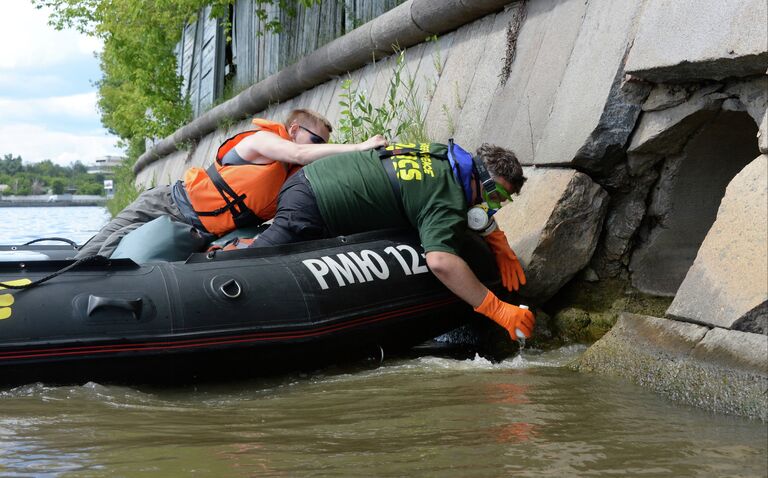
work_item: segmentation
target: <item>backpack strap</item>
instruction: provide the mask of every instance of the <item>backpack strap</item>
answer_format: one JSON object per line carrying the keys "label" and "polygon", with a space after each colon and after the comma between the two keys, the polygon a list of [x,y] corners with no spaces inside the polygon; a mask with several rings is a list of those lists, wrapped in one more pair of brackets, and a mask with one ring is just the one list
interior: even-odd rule
{"label": "backpack strap", "polygon": [[397,200],[400,201],[401,195],[401,190],[398,178],[391,159],[395,155],[390,153],[392,151],[387,151],[383,148],[379,148],[377,151],[380,160],[389,180],[389,181]]}

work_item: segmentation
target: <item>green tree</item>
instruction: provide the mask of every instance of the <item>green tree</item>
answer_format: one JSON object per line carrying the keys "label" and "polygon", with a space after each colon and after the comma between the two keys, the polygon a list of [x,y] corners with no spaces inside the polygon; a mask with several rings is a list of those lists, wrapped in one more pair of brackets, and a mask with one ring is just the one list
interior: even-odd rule
{"label": "green tree", "polygon": [[88,167],[84,165],[81,161],[77,160],[72,164],[72,166],[71,167],[75,175],[80,175],[89,173],[88,172]]}
{"label": "green tree", "polygon": [[103,183],[90,182],[92,183],[86,183],[79,186],[77,190],[77,194],[90,195],[103,195],[104,191],[103,187]]}
{"label": "green tree", "polygon": [[22,163],[22,158],[19,156],[14,157],[12,154],[5,154],[2,160],[0,160],[0,172],[7,174],[11,176],[21,171],[23,166]]}
{"label": "green tree", "polygon": [[51,189],[53,194],[63,194],[66,186],[66,181],[60,178],[56,178],[51,181]]}
{"label": "green tree", "polygon": [[[206,6],[212,6],[211,16],[224,19],[228,23],[230,7],[236,0],[32,0],[37,7],[50,7],[53,12],[49,21],[56,29],[75,28],[84,33],[102,39],[104,44],[100,59],[103,78],[97,82],[99,93],[98,103],[104,126],[127,142],[135,138],[165,137],[189,120],[191,111],[187,102],[180,94],[181,78],[177,73],[175,48],[181,37],[184,27]],[[266,5],[275,4],[291,12],[298,3],[309,6],[321,0],[255,0],[257,16],[266,17]],[[272,30],[280,30],[280,23],[272,22],[266,26]]]}
{"label": "green tree", "polygon": [[45,160],[40,162],[27,165],[23,164],[20,157],[15,157],[7,153],[0,161],[0,184],[5,184],[10,187],[3,194],[27,195],[32,194],[44,194],[49,188],[53,194],[64,194],[69,187],[74,187],[78,194],[103,194],[103,175],[93,175],[87,173],[87,168],[82,163],[76,162],[69,166],[61,166],[49,160]]}
{"label": "green tree", "polygon": [[[103,77],[96,82],[98,89],[98,103],[102,124],[111,132],[121,138],[120,145],[127,149],[128,163],[133,164],[143,150],[144,138],[167,137],[191,118],[191,109],[186,98],[181,97],[182,78],[177,74],[175,48],[181,37],[185,25],[194,19],[204,7],[211,6],[211,16],[222,19],[228,30],[230,9],[236,0],[31,0],[38,8],[50,7],[53,12],[48,22],[58,29],[73,28],[102,40],[104,46],[99,58]],[[116,195],[108,206],[111,212],[129,203],[138,193],[134,187],[132,170],[126,165],[115,178]],[[308,7],[322,0],[254,0],[256,15],[264,20],[267,16],[267,6],[274,4],[291,14],[299,3]],[[273,21],[266,24],[267,30],[278,31],[282,28],[279,22]]]}

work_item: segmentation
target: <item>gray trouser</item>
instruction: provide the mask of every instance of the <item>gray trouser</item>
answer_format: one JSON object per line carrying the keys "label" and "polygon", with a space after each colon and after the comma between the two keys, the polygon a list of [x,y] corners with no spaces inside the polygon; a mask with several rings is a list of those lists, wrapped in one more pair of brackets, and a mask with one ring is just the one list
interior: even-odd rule
{"label": "gray trouser", "polygon": [[171,185],[166,185],[153,188],[144,192],[132,203],[123,210],[106,225],[82,247],[76,255],[75,259],[97,254],[108,257],[112,254],[123,237],[144,224],[164,215],[170,216],[173,220],[185,223],[189,223],[171,198]]}

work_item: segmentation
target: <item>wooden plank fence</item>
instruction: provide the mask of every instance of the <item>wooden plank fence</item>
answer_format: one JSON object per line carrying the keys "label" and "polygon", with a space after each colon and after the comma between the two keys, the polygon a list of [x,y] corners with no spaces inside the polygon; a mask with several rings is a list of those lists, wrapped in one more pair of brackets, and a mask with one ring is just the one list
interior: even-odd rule
{"label": "wooden plank fence", "polygon": [[[209,18],[210,8],[202,10],[197,21],[186,26],[182,39],[176,49],[179,72],[183,79],[182,95],[189,95],[195,117],[199,116],[224,95],[225,81],[232,94],[272,75],[334,39],[343,35],[402,3],[407,0],[323,0],[309,8],[298,4],[294,16],[274,5],[266,5],[267,19],[261,20],[256,13],[258,8],[256,0],[237,0],[231,11],[231,45],[226,45],[220,20]],[[278,19],[283,29],[279,32],[266,32],[266,22]]]}

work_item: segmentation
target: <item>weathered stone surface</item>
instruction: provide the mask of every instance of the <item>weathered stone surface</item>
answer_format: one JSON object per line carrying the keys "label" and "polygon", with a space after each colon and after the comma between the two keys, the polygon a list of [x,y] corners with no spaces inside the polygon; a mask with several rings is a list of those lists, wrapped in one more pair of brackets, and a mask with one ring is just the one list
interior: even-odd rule
{"label": "weathered stone surface", "polygon": [[[420,59],[416,73],[416,83],[420,93],[427,101],[431,102],[434,96],[438,81],[444,72],[447,61],[450,58],[453,47],[453,43],[460,30],[439,36],[436,41],[430,41],[424,44]],[[470,25],[466,25],[461,29],[470,27]]]}
{"label": "weathered stone surface", "polygon": [[607,163],[613,163],[623,154],[622,150],[632,130],[649,86],[633,83],[624,85],[622,65],[633,31],[632,25],[639,4],[635,2],[612,2],[600,0],[588,2],[566,1],[539,1],[526,3],[526,18],[517,38],[517,56],[512,65],[508,81],[496,91],[493,102],[485,120],[485,128],[488,141],[514,150],[526,165],[570,165],[578,158],[578,167],[593,171],[604,169],[603,160],[608,156]]}
{"label": "weathered stone surface", "polygon": [[337,124],[340,117],[340,113],[342,109],[341,105],[339,103],[340,96],[344,91],[341,87],[343,81],[348,79],[351,80],[353,85],[356,85],[360,83],[360,79],[363,75],[363,69],[362,69],[351,72],[338,80],[336,88],[333,93],[333,99],[330,103],[326,113],[327,119],[333,124]]}
{"label": "weathered stone surface", "polygon": [[676,106],[684,102],[688,99],[688,92],[685,87],[678,85],[673,85],[659,84],[652,89],[648,97],[642,106],[642,110],[647,112],[652,111],[657,111]]}
{"label": "weathered stone surface", "polygon": [[643,348],[649,345],[649,351],[671,358],[679,358],[687,356],[706,335],[709,329],[704,326],[649,316],[625,313],[621,314],[615,326],[609,334],[621,337],[631,343],[635,343],[637,348]]}
{"label": "weathered stone surface", "polygon": [[[372,104],[377,105],[384,105],[387,94],[396,64],[397,60],[397,56],[394,55],[377,61],[374,66],[376,73],[367,95]],[[356,73],[352,73],[353,78]]]}
{"label": "weathered stone surface", "polygon": [[[509,80],[492,94],[493,100],[484,122],[480,127],[487,142],[512,149],[524,164],[532,165],[536,156],[534,149],[544,130],[554,103],[559,85],[563,77],[587,7],[586,2],[570,0],[541,0],[527,3],[526,19],[518,35],[516,59],[512,65]],[[612,80],[615,73],[615,68],[610,74]]]}
{"label": "weathered stone surface", "polygon": [[717,111],[715,117],[696,132],[689,141],[684,137],[677,139],[684,145],[681,154],[668,157],[661,167],[659,181],[652,190],[646,217],[637,237],[639,245],[633,252],[629,267],[633,285],[643,292],[661,295],[673,296],[693,263],[700,246],[716,217],[719,204],[728,183],[739,171],[759,154],[754,139],[756,127],[749,116],[742,112]]}
{"label": "weathered stone surface", "polygon": [[[620,377],[650,389],[671,399],[713,411],[768,420],[768,376],[756,362],[761,349],[751,355],[736,349],[759,341],[763,336],[753,336],[744,341],[747,334],[730,331],[713,332],[703,326],[632,314],[622,314],[613,329],[587,350],[574,367],[579,371]],[[740,334],[736,336],[726,337],[722,334]]]}
{"label": "weathered stone surface", "polygon": [[768,302],[763,302],[746,313],[733,323],[732,330],[736,330],[758,334],[768,335]]}
{"label": "weathered stone surface", "polygon": [[688,137],[700,128],[703,124],[712,119],[720,108],[727,95],[718,92],[723,86],[719,84],[704,87],[694,92],[689,100],[677,106],[658,111],[650,111],[643,114],[632,136],[631,142],[627,152],[638,153],[673,154],[680,151]]}
{"label": "weathered stone surface", "polygon": [[313,91],[308,104],[308,108],[317,112],[324,116],[325,116],[330,100],[330,96],[332,93],[335,86],[335,81],[333,80],[316,87]]}
{"label": "weathered stone surface", "polygon": [[183,164],[189,153],[185,150],[178,150],[167,157],[166,161],[151,163],[150,167],[145,168],[136,175],[135,183],[137,187],[145,189],[164,184],[168,184],[171,182],[161,182],[165,176],[164,169],[172,165],[179,164]]}
{"label": "weathered stone surface", "polygon": [[540,301],[550,298],[570,279],[587,264],[593,254],[607,206],[607,193],[586,175],[573,170],[536,168],[524,168],[528,180],[519,196],[513,203],[502,208],[496,216],[499,225],[506,233],[510,243],[523,264],[528,282],[521,290],[521,295]]}
{"label": "weathered stone surface", "polygon": [[449,137],[453,137],[456,131],[456,125],[461,121],[460,112],[466,101],[471,84],[473,80],[477,65],[482,56],[482,52],[486,45],[486,38],[493,24],[494,16],[489,16],[462,28],[455,33],[451,54],[446,62],[444,72],[440,77],[427,111],[426,120],[430,137],[445,142]]}
{"label": "weathered stone surface", "polygon": [[645,5],[633,46],[627,61],[626,70],[633,75],[655,82],[677,82],[701,79],[721,79],[731,77],[740,77],[764,73],[768,62],[768,30],[766,26],[767,8],[765,0],[648,0]]}
{"label": "weathered stone surface", "polygon": [[526,2],[516,2],[503,12],[496,15],[495,19],[490,31],[486,34],[484,47],[465,100],[459,113],[452,119],[456,141],[469,151],[475,151],[482,143],[490,141],[484,129],[477,126],[484,124],[490,108],[495,99],[493,95],[488,93],[495,91],[500,85],[502,72],[508,53],[508,34],[517,39],[522,21],[525,17]]}
{"label": "weathered stone surface", "polygon": [[641,176],[632,178],[631,188],[613,192],[603,228],[603,233],[591,263],[594,270],[601,278],[612,277],[619,277],[625,274],[629,253],[633,243],[633,239],[646,213],[648,192],[658,177],[658,173],[654,170],[647,170]]}
{"label": "weathered stone surface", "polygon": [[729,328],[751,310],[768,301],[768,261],[766,251],[768,240],[768,195],[765,188],[768,183],[768,155],[762,155],[743,169],[729,184],[717,214],[717,218],[703,242],[696,258],[667,313],[672,317]]}
{"label": "weathered stone surface", "polygon": [[768,375],[768,340],[765,336],[757,334],[724,329],[716,327],[710,330],[702,340],[693,348],[692,357],[705,361],[710,364],[740,370],[749,371],[759,374]]}
{"label": "weathered stone surface", "polygon": [[768,76],[764,75],[757,77],[748,79],[729,82],[724,89],[724,93],[736,98],[750,116],[759,125],[763,116],[768,108]]}
{"label": "weathered stone surface", "polygon": [[766,110],[763,115],[763,117],[759,127],[758,138],[758,143],[760,152],[764,154],[768,154],[768,110]]}
{"label": "weathered stone surface", "polygon": [[633,31],[633,25],[640,2],[618,2],[607,0],[592,1],[588,5],[579,32],[568,59],[567,67],[555,92],[555,99],[536,147],[535,164],[573,164],[582,169],[597,172],[604,171],[623,158],[623,151],[640,112],[641,105],[650,90],[650,85],[633,81],[624,81],[623,64]]}

